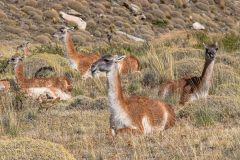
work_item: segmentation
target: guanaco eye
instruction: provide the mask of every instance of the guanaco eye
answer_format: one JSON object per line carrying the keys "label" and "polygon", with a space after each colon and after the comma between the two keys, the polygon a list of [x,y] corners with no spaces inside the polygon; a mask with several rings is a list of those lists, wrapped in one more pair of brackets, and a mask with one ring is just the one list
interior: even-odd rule
{"label": "guanaco eye", "polygon": [[110,60],[108,59],[104,59],[105,62],[110,62]]}

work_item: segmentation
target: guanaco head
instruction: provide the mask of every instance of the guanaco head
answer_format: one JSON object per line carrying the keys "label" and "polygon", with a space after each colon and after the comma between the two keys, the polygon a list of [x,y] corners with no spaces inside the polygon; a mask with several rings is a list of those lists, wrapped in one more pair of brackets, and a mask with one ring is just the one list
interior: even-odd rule
{"label": "guanaco head", "polygon": [[28,41],[26,42],[25,42],[21,44],[18,46],[17,46],[16,50],[18,51],[19,50],[23,50],[27,48],[28,48],[28,44],[31,42]]}
{"label": "guanaco head", "polygon": [[213,44],[211,44],[207,45],[203,43],[205,50],[205,59],[207,60],[211,60],[211,61],[215,59],[218,48],[218,44],[217,43]]}
{"label": "guanaco head", "polygon": [[16,64],[24,59],[23,58],[22,56],[13,56],[6,62],[9,64]]}
{"label": "guanaco head", "polygon": [[57,33],[56,31],[53,35],[53,37],[57,38],[59,40],[63,40],[68,32],[71,31],[75,30],[74,29],[74,28],[65,27],[61,27]]}
{"label": "guanaco head", "polygon": [[103,72],[107,73],[111,71],[113,68],[113,67],[117,65],[117,63],[124,59],[127,56],[109,55],[105,55],[103,56],[91,65],[91,72],[93,76],[97,74],[99,72]]}

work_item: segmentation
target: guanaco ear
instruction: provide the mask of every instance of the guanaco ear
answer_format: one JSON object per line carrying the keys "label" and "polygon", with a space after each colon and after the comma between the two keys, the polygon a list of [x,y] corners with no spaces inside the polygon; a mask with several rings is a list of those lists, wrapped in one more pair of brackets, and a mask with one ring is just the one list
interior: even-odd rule
{"label": "guanaco ear", "polygon": [[219,47],[218,46],[218,42],[215,42],[216,49],[217,51]]}
{"label": "guanaco ear", "polygon": [[124,59],[125,58],[127,57],[124,55],[121,56],[115,55],[113,60],[116,62],[118,62]]}

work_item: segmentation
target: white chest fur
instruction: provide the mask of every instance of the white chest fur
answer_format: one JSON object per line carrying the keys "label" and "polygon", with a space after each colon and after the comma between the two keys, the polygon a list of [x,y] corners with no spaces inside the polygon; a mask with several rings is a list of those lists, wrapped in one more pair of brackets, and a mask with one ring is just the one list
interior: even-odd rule
{"label": "white chest fur", "polygon": [[111,71],[111,72],[107,74],[108,82],[109,86],[108,91],[108,96],[110,109],[111,119],[112,117],[112,122],[109,122],[114,125],[113,127],[116,129],[126,127],[134,129],[136,128],[132,123],[132,122],[129,116],[121,105],[118,98],[117,93],[115,81],[116,83],[117,79],[116,72],[115,74],[114,71]]}
{"label": "white chest fur", "polygon": [[76,62],[73,60],[69,59],[69,63],[71,67],[72,68],[76,70],[78,70],[78,66]]}
{"label": "white chest fur", "polygon": [[5,89],[5,86],[1,84],[0,85],[0,91]]}

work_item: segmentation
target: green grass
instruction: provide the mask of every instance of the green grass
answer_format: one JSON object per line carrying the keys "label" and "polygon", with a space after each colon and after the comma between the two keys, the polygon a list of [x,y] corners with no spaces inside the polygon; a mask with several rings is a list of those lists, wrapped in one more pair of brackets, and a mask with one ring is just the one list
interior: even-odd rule
{"label": "green grass", "polygon": [[230,52],[232,52],[240,49],[240,35],[238,35],[231,33],[233,34],[226,34],[221,41],[223,46],[221,47],[223,47],[225,51]]}
{"label": "green grass", "polygon": [[53,45],[49,44],[51,45],[44,45],[36,46],[34,50],[32,52],[36,54],[38,53],[42,53],[55,54],[62,56],[64,56],[64,54],[63,49],[57,44]]}
{"label": "green grass", "polygon": [[209,110],[205,108],[203,109],[199,109],[201,110],[196,111],[194,117],[195,115],[195,125],[198,126],[208,126],[213,125],[215,121],[214,120],[215,116],[214,118],[214,113],[213,113]]}
{"label": "green grass", "polygon": [[162,28],[166,28],[168,24],[168,21],[163,19],[159,19],[157,20],[152,22],[152,24],[158,27]]}

